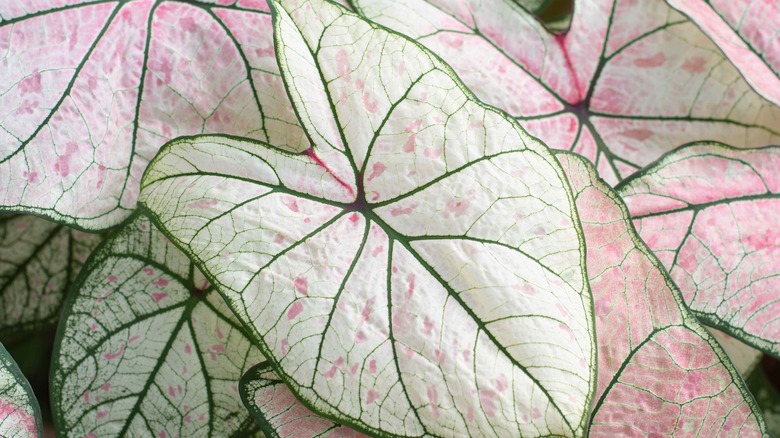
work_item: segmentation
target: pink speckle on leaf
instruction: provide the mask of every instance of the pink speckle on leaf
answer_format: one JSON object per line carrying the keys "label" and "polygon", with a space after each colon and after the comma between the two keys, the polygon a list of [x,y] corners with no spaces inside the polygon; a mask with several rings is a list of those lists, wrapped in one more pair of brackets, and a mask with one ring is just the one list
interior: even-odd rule
{"label": "pink speckle on leaf", "polygon": [[168,393],[170,397],[175,397],[175,391],[173,387],[171,386],[169,386],[168,389]]}
{"label": "pink speckle on leaf", "polygon": [[424,330],[425,335],[428,336],[432,335],[433,331],[434,325],[433,321],[427,316],[426,317],[425,315],[423,324]]}
{"label": "pink speckle on leaf", "polygon": [[219,326],[216,326],[215,331],[216,338],[221,340],[224,339],[224,335]]}
{"label": "pink speckle on leaf", "polygon": [[339,357],[333,364],[329,370],[325,373],[325,377],[329,379],[333,377],[334,377],[340,366],[344,363],[344,359],[343,357]]}
{"label": "pink speckle on leaf", "polygon": [[367,392],[366,404],[371,404],[378,399],[378,392],[372,389]]}
{"label": "pink speckle on leaf", "polygon": [[407,215],[412,213],[417,206],[416,204],[410,206],[405,208],[401,207],[395,207],[391,209],[390,214],[393,216]]}
{"label": "pink speckle on leaf", "polygon": [[284,240],[285,239],[283,235],[281,234],[276,234],[274,238],[274,242],[278,244],[282,243]]}
{"label": "pink speckle on leaf", "polygon": [[487,389],[480,389],[479,392],[479,396],[482,407],[485,413],[489,417],[494,417],[496,412],[496,405],[494,400],[496,394],[494,391]]}
{"label": "pink speckle on leaf", "polygon": [[424,156],[430,159],[437,159],[441,157],[443,153],[443,149],[436,147],[438,148],[425,148],[423,154],[424,152]]}
{"label": "pink speckle on leaf", "polygon": [[86,390],[83,395],[83,399],[84,403],[90,403],[90,391],[88,390]]}
{"label": "pink speckle on leaf", "polygon": [[375,374],[377,370],[376,362],[377,361],[373,359],[369,361],[369,371],[371,374]]}
{"label": "pink speckle on leaf", "polygon": [[308,294],[308,282],[306,277],[302,276],[298,276],[293,282],[295,288],[297,292],[305,296]]}
{"label": "pink speckle on leaf", "polygon": [[117,278],[115,275],[110,275],[107,277],[107,281],[110,283],[116,283],[118,279]]}
{"label": "pink speckle on leaf", "polygon": [[291,306],[287,313],[287,317],[289,321],[297,317],[303,310],[303,304],[299,301],[295,301]]}
{"label": "pink speckle on leaf", "polygon": [[336,60],[337,68],[339,75],[343,76],[348,74],[350,71],[349,60],[346,51],[342,49],[338,51],[335,58]]}
{"label": "pink speckle on leaf", "polygon": [[371,98],[370,93],[364,91],[363,96],[363,103],[366,110],[370,113],[376,113],[378,110],[378,102],[375,100],[371,100]]}
{"label": "pink speckle on leaf", "polygon": [[682,69],[686,71],[695,74],[705,73],[706,69],[707,60],[701,56],[697,56],[686,60],[683,64]]}
{"label": "pink speckle on leaf", "polygon": [[112,353],[107,353],[103,355],[105,359],[110,361],[115,359],[121,356],[123,353],[125,349],[125,345],[124,344],[120,346],[120,347],[116,352]]}
{"label": "pink speckle on leaf", "polygon": [[298,204],[296,199],[291,197],[285,197],[282,202],[290,211],[295,212],[300,212]]}
{"label": "pink speckle on leaf", "polygon": [[196,31],[198,27],[193,18],[189,16],[187,16],[179,19],[178,21],[179,25],[184,31],[192,33]]}
{"label": "pink speckle on leaf", "polygon": [[370,181],[382,175],[386,169],[386,167],[383,163],[379,162],[373,164],[371,173],[367,176],[367,181]]}
{"label": "pink speckle on leaf", "polygon": [[406,299],[409,300],[413,294],[415,290],[415,276],[413,273],[409,273],[411,274],[408,274],[406,279],[407,283],[407,290],[405,296]]}
{"label": "pink speckle on leaf", "polygon": [[417,134],[413,132],[407,139],[407,140],[404,145],[402,150],[406,153],[410,153],[414,152],[416,143],[416,138]]}
{"label": "pink speckle on leaf", "polygon": [[153,296],[154,301],[158,303],[167,297],[169,296],[167,295],[169,294],[160,292],[158,293],[152,293],[152,298]]}
{"label": "pink speckle on leaf", "polygon": [[359,363],[358,362],[354,362],[350,368],[350,374],[355,375],[359,367]]}
{"label": "pink speckle on leaf", "polygon": [[226,350],[224,345],[220,344],[215,344],[211,346],[211,350],[212,350],[217,353],[224,354]]}
{"label": "pink speckle on leaf", "polygon": [[438,395],[437,390],[434,385],[427,385],[427,396],[430,403],[432,411],[434,418],[439,418]]}
{"label": "pink speckle on leaf", "polygon": [[213,198],[204,198],[198,200],[187,203],[187,207],[193,209],[199,209],[212,207],[218,204],[218,200]]}
{"label": "pink speckle on leaf", "polygon": [[283,338],[281,341],[280,350],[282,355],[286,355],[288,351],[289,347],[288,339],[287,338]]}
{"label": "pink speckle on leaf", "polygon": [[384,250],[383,246],[380,245],[372,251],[372,257],[376,257],[380,255]]}
{"label": "pink speckle on leaf", "polygon": [[101,385],[100,389],[104,392],[108,392],[111,386],[111,383],[108,383],[108,382]]}
{"label": "pink speckle on leaf", "polygon": [[98,411],[96,414],[96,419],[100,420],[108,415],[108,411],[106,410],[101,410],[103,411]]}
{"label": "pink speckle on leaf", "polygon": [[643,58],[639,58],[635,59],[633,63],[636,67],[643,68],[651,68],[658,67],[664,64],[666,60],[666,57],[663,53],[659,52],[652,56]]}
{"label": "pink speckle on leaf", "polygon": [[361,312],[361,316],[363,321],[365,321],[369,319],[371,315],[375,302],[376,298],[375,297],[371,297],[370,299],[366,301]]}
{"label": "pink speckle on leaf", "polygon": [[497,392],[501,392],[505,391],[508,387],[508,384],[507,377],[503,374],[494,380],[494,382]]}
{"label": "pink speckle on leaf", "polygon": [[26,78],[19,83],[19,88],[23,95],[30,93],[40,93],[42,90],[42,86],[41,77],[40,73],[37,72],[32,75]]}
{"label": "pink speckle on leaf", "polygon": [[653,131],[645,129],[631,129],[620,132],[620,135],[626,137],[641,141],[647,140],[649,138],[654,135]]}
{"label": "pink speckle on leaf", "polygon": [[354,339],[356,344],[359,344],[366,341],[364,340],[368,339],[363,331],[356,331]]}
{"label": "pink speckle on leaf", "polygon": [[188,343],[186,343],[184,348],[185,354],[192,354],[192,348],[190,344]]}
{"label": "pink speckle on leaf", "polygon": [[469,206],[470,202],[465,199],[458,200],[454,199],[447,202],[445,213],[445,218],[449,218],[451,214],[455,217],[459,217],[465,214]]}

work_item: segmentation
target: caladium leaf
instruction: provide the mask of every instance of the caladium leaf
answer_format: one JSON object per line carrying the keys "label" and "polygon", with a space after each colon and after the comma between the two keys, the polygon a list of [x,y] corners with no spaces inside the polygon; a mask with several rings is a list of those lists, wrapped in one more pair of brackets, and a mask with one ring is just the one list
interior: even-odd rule
{"label": "caladium leaf", "polygon": [[780,166],[780,147],[770,147],[753,150],[740,150],[716,143],[705,143],[683,147],[665,156],[655,164],[621,184],[619,190],[643,239],[658,256],[682,291],[687,303],[700,319],[767,353],[780,357],[780,282],[777,276],[780,239],[778,228],[780,213],[780,181],[777,170]]}
{"label": "caladium leaf", "polygon": [[777,32],[777,27],[780,22],[780,3],[775,1],[733,0],[667,0],[669,4],[684,13],[704,31],[720,48],[735,65],[754,89],[769,100],[780,105],[780,37]]}
{"label": "caladium leaf", "polygon": [[551,34],[532,16],[509,0],[352,0],[357,10],[368,18],[416,38],[446,60],[479,98],[519,118],[524,127],[552,148],[575,151],[595,163],[602,178],[613,184],[655,160],[663,153],[687,142],[703,140],[720,140],[742,147],[756,147],[780,140],[780,108],[756,94],[713,43],[691,21],[657,0],[643,0],[619,3],[614,0],[577,0],[570,30],[562,36]]}
{"label": "caladium leaf", "polygon": [[0,209],[31,212],[86,229],[103,229],[119,223],[135,208],[141,173],[162,144],[175,137],[213,131],[271,141],[275,145],[301,150],[308,145],[292,113],[274,58],[270,15],[263,0],[210,1],[94,0],[61,0],[56,2],[4,1],[0,5],[0,46],[1,50],[0,93]]}
{"label": "caladium leaf", "polygon": [[358,438],[367,436],[355,430],[338,424],[314,413],[299,401],[293,394],[287,386],[273,371],[270,364],[264,363],[251,368],[242,378],[240,384],[240,392],[243,402],[263,431],[268,437],[291,438],[303,437]]}
{"label": "caladium leaf", "polygon": [[52,368],[52,404],[58,432],[68,436],[118,436],[122,435],[163,437],[192,436],[230,436],[254,426],[240,400],[237,385],[242,374],[254,364],[263,360],[261,353],[250,342],[224,302],[182,252],[177,249],[144,218],[137,216],[103,244],[89,259],[65,305],[57,337]]}
{"label": "caladium leaf", "polygon": [[762,367],[757,367],[755,371],[747,378],[747,384],[762,410],[769,433],[772,437],[780,436],[780,394],[775,383],[777,378],[769,379],[769,375]]}
{"label": "caladium leaf", "polygon": [[629,436],[637,434],[655,436],[715,436],[719,433],[737,436],[760,436],[766,432],[760,411],[737,371],[719,345],[688,311],[676,287],[653,254],[642,242],[633,228],[627,210],[615,191],[598,178],[596,171],[584,158],[562,153],[558,157],[565,170],[574,191],[587,245],[587,267],[594,299],[598,345],[598,383],[589,436]]}
{"label": "caladium leaf", "polygon": [[291,99],[314,146],[302,154],[290,154],[260,143],[219,136],[201,136],[177,140],[167,145],[149,165],[142,184],[141,204],[176,244],[185,249],[262,342],[265,354],[294,392],[322,414],[367,431],[408,436],[470,434],[578,435],[583,433],[595,374],[591,303],[583,268],[584,256],[571,193],[560,168],[546,147],[525,133],[511,118],[475,100],[446,65],[417,43],[373,25],[327,1],[273,3],[277,53]]}
{"label": "caladium leaf", "polygon": [[20,215],[0,217],[0,336],[14,335],[39,330],[55,324],[65,295],[89,254],[97,245],[102,237],[98,235],[84,233],[34,216]]}
{"label": "caladium leaf", "polygon": [[0,343],[0,436],[10,438],[30,438],[43,436],[43,428],[39,404],[28,382],[7,350]]}

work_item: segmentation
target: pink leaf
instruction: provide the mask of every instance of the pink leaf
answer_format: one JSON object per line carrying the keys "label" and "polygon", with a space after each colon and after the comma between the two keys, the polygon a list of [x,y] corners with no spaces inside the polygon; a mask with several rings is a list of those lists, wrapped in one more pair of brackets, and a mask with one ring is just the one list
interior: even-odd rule
{"label": "pink leaf", "polygon": [[[615,192],[600,180],[592,166],[572,153],[558,156],[577,196],[577,204],[586,240],[588,273],[595,304],[598,349],[598,381],[589,436],[621,436],[636,433],[665,436],[701,433],[710,436],[728,425],[743,436],[760,436],[765,433],[763,419],[739,374],[715,340],[689,313],[675,286],[658,261],[642,242],[631,225],[627,210]],[[609,246],[617,249],[605,251]]]}
{"label": "pink leaf", "polygon": [[775,317],[780,311],[780,282],[777,278],[780,260],[780,233],[778,229],[780,182],[780,148],[774,147],[745,151],[714,143],[706,143],[681,148],[666,156],[654,165],[624,182],[619,187],[641,236],[656,253],[682,291],[686,302],[699,318],[772,355],[780,356],[780,321]]}

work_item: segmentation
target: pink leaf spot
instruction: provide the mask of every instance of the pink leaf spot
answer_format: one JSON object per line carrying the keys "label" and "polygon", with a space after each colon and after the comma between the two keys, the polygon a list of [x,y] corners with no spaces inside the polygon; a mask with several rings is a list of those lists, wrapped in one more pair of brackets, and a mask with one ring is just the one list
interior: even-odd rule
{"label": "pink leaf spot", "polygon": [[350,373],[353,375],[355,375],[359,367],[359,363],[358,362],[354,362],[356,363],[353,363],[350,369]]}
{"label": "pink leaf spot", "polygon": [[287,338],[283,338],[281,341],[281,343],[280,350],[282,355],[286,355],[289,347],[289,344]]}
{"label": "pink leaf spot", "polygon": [[33,75],[26,78],[20,82],[19,87],[23,95],[30,93],[40,93],[42,90],[41,74],[36,72]]}
{"label": "pink leaf spot", "polygon": [[367,392],[366,404],[371,404],[374,402],[378,399],[378,393],[374,390],[372,389]]}
{"label": "pink leaf spot", "polygon": [[110,275],[107,277],[107,281],[110,283],[116,283],[117,281],[117,277],[113,275]]}
{"label": "pink leaf spot", "polygon": [[654,55],[649,57],[635,59],[633,63],[636,67],[643,68],[651,68],[658,67],[664,64],[666,60],[666,57],[663,53],[659,52]]}
{"label": "pink leaf spot", "polygon": [[628,137],[639,141],[643,141],[654,135],[653,131],[645,129],[631,129],[620,132],[620,136]]}
{"label": "pink leaf spot", "polygon": [[187,32],[191,33],[196,31],[197,29],[197,25],[192,17],[188,16],[187,17],[183,17],[178,20],[179,24],[180,27]]}
{"label": "pink leaf spot", "polygon": [[371,297],[364,305],[364,306],[361,312],[361,316],[363,321],[367,320],[370,318],[376,298],[375,297]]}
{"label": "pink leaf spot", "polygon": [[439,417],[438,399],[437,388],[433,385],[427,385],[427,395],[428,399],[431,404],[432,413],[435,418]]}
{"label": "pink leaf spot", "polygon": [[305,296],[308,294],[308,283],[307,278],[302,276],[298,276],[294,281],[293,283],[296,290],[296,291]]}
{"label": "pink leaf spot", "polygon": [[382,175],[386,169],[386,167],[383,163],[379,162],[373,164],[371,172],[367,178],[367,181],[370,181]]}
{"label": "pink leaf spot", "polygon": [[155,302],[159,303],[161,301],[167,297],[169,295],[166,293],[153,293],[152,296]]}
{"label": "pink leaf spot", "polygon": [[288,309],[287,316],[288,320],[291,320],[297,317],[303,310],[303,304],[299,301],[295,301],[292,305],[289,310]]}
{"label": "pink leaf spot", "polygon": [[409,300],[413,294],[415,290],[415,276],[413,273],[409,273],[411,274],[408,274],[406,279],[407,283],[407,290],[405,296],[406,299]]}
{"label": "pink leaf spot", "polygon": [[507,377],[503,374],[493,381],[498,392],[502,392],[508,388],[508,384]]}
{"label": "pink leaf spot", "polygon": [[496,412],[496,407],[494,399],[496,395],[494,391],[487,389],[481,389],[479,392],[479,397],[484,411],[488,417],[494,417]]}
{"label": "pink leaf spot", "polygon": [[350,71],[349,61],[348,56],[345,50],[339,50],[336,55],[336,61],[338,72],[341,76],[348,74]]}
{"label": "pink leaf spot", "polygon": [[54,168],[55,172],[64,177],[69,174],[69,156],[66,155],[58,157],[57,161]]}
{"label": "pink leaf spot", "polygon": [[160,431],[158,434],[158,438],[166,438],[167,436],[165,431]]}
{"label": "pink leaf spot", "polygon": [[375,100],[371,100],[370,93],[364,91],[363,96],[363,103],[366,110],[370,113],[376,113],[378,109],[378,102]]}
{"label": "pink leaf spot", "polygon": [[441,157],[444,151],[440,148],[426,148],[424,151],[424,156],[430,159],[437,159]]}
{"label": "pink leaf spot", "polygon": [[707,62],[705,58],[698,56],[691,58],[686,60],[683,64],[682,69],[693,74],[700,74],[706,72],[706,66]]}
{"label": "pink leaf spot", "polygon": [[173,387],[171,386],[169,386],[168,391],[169,396],[171,397],[175,397],[175,391]]}
{"label": "pink leaf spot", "polygon": [[84,404],[85,403],[90,403],[90,391],[88,390],[86,390],[83,395]]}
{"label": "pink leaf spot", "polygon": [[146,267],[141,270],[147,275],[150,276],[154,274],[154,270],[150,267]]}
{"label": "pink leaf spot", "polygon": [[121,356],[123,353],[125,349],[125,345],[121,345],[119,349],[116,352],[112,353],[108,353],[104,354],[104,358],[109,361],[117,358]]}
{"label": "pink leaf spot", "polygon": [[222,339],[224,338],[224,335],[221,330],[219,326],[217,326],[215,330],[215,334],[217,338],[221,340]]}
{"label": "pink leaf spot", "polygon": [[404,145],[402,150],[406,153],[410,153],[414,152],[416,143],[416,138],[417,134],[415,133],[410,135]]}
{"label": "pink leaf spot", "polygon": [[213,344],[211,348],[214,352],[222,354],[225,353],[226,350],[224,345],[220,344]]}
{"label": "pink leaf spot", "polygon": [[449,218],[451,214],[455,217],[459,217],[465,214],[469,206],[469,201],[465,199],[459,200],[452,199],[447,203],[446,207],[445,218]]}
{"label": "pink leaf spot", "polygon": [[218,204],[218,199],[209,198],[205,198],[201,199],[187,203],[187,207],[193,209],[200,209],[212,207]]}
{"label": "pink leaf spot", "polygon": [[377,370],[376,361],[373,359],[369,361],[369,371],[371,374],[375,374]]}
{"label": "pink leaf spot", "polygon": [[290,211],[295,212],[300,212],[299,207],[296,199],[294,198],[289,197],[285,197],[282,202]]}
{"label": "pink leaf spot", "polygon": [[111,383],[108,383],[108,382],[101,385],[100,389],[104,392],[108,392],[111,386]]}
{"label": "pink leaf spot", "polygon": [[375,248],[372,252],[372,256],[375,257],[379,256],[384,250],[383,246],[380,245],[379,247]]}
{"label": "pink leaf spot", "polygon": [[363,331],[357,331],[355,334],[355,343],[359,344],[365,341],[367,338]]}
{"label": "pink leaf spot", "polygon": [[392,216],[407,215],[412,213],[416,207],[417,206],[416,204],[409,207],[404,208],[400,207],[396,207],[390,210],[392,211],[390,212]]}
{"label": "pink leaf spot", "polygon": [[281,234],[276,234],[274,238],[274,242],[278,244],[282,243],[284,240],[284,236]]}
{"label": "pink leaf spot", "polygon": [[108,411],[106,410],[102,410],[104,411],[98,411],[96,415],[96,419],[100,420],[108,415]]}
{"label": "pink leaf spot", "polygon": [[425,335],[430,336],[431,336],[433,332],[434,324],[432,320],[427,316],[426,317],[425,315],[423,324],[424,330]]}
{"label": "pink leaf spot", "polygon": [[188,343],[187,343],[184,348],[185,354],[192,354],[192,348],[190,344]]}

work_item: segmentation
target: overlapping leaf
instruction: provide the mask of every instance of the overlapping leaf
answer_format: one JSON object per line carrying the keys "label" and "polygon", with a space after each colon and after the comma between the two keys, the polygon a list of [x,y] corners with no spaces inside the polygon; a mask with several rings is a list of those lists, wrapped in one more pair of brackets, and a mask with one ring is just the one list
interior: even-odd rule
{"label": "overlapping leaf", "polygon": [[96,247],[101,237],[97,235],[84,233],[32,216],[19,215],[0,218],[0,336],[5,336],[38,330],[56,323],[64,296],[92,249]]}
{"label": "overlapping leaf", "polygon": [[737,371],[719,345],[688,311],[674,284],[654,256],[641,241],[631,225],[628,212],[616,193],[597,177],[596,170],[583,159],[571,154],[559,154],[558,158],[566,171],[574,191],[588,249],[587,264],[594,301],[598,347],[598,383],[589,436],[719,436],[760,436],[766,432],[759,410]]}
{"label": "overlapping leaf", "polygon": [[121,222],[136,205],[142,171],[163,143],[178,136],[202,133],[226,133],[270,141],[277,146],[300,150],[308,146],[289,106],[274,57],[270,17],[264,0],[209,1],[95,0],[67,0],[48,2],[13,0],[0,3],[0,177],[0,209],[32,212],[87,229],[102,229]]}
{"label": "overlapping leaf", "polygon": [[747,378],[756,368],[763,356],[762,352],[717,329],[708,328],[708,330],[723,348],[727,354],[737,370],[743,378]]}
{"label": "overlapping leaf", "polygon": [[641,236],[656,253],[682,291],[687,303],[700,319],[774,356],[780,356],[780,282],[777,276],[779,271],[780,235],[778,228],[780,213],[780,178],[777,171],[780,166],[780,147],[770,147],[747,151],[734,149],[718,143],[706,143],[684,147],[664,157],[659,162],[621,184],[619,191],[629,209]]}
{"label": "overlapping leaf", "polygon": [[291,438],[303,437],[360,438],[366,435],[322,417],[314,413],[302,404],[293,394],[283,381],[276,376],[269,364],[261,364],[249,370],[242,378],[240,384],[240,391],[242,400],[265,434],[270,437]]}
{"label": "overlapping leaf", "polygon": [[4,347],[0,343],[0,436],[7,438],[28,438],[39,437],[43,435],[43,429],[39,405],[28,382],[21,372],[13,359]]}
{"label": "overlapping leaf", "polygon": [[583,271],[584,259],[570,189],[550,152],[504,115],[477,102],[449,68],[416,43],[368,23],[327,1],[286,1],[275,7],[275,35],[281,68],[295,108],[314,146],[302,154],[288,154],[261,144],[214,135],[177,140],[165,147],[150,165],[143,182],[141,202],[179,246],[184,247],[263,342],[265,352],[293,391],[321,413],[369,431],[411,436],[432,435],[582,434],[592,391],[594,355],[590,297]]}
{"label": "overlapping leaf", "polygon": [[662,154],[684,143],[700,140],[720,140],[742,147],[760,146],[780,140],[780,109],[753,92],[717,47],[690,21],[660,1],[577,0],[570,30],[563,36],[552,35],[532,16],[509,0],[352,0],[357,10],[368,18],[416,38],[445,59],[479,98],[521,119],[524,127],[551,147],[578,152],[595,163],[602,178],[613,184],[652,162]]}
{"label": "overlapping leaf", "polygon": [[68,436],[146,436],[163,437],[231,436],[253,425],[241,402],[238,392],[238,381],[243,373],[263,358],[260,352],[251,344],[225,304],[183,254],[142,217],[137,216],[91,256],[73,291],[66,302],[55,348],[52,377],[52,403],[58,432]]}
{"label": "overlapping leaf", "polygon": [[687,15],[714,41],[735,65],[754,89],[772,102],[780,105],[780,35],[777,31],[777,27],[780,22],[780,3],[772,0],[757,1],[753,0],[667,0],[671,5]]}

